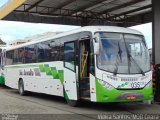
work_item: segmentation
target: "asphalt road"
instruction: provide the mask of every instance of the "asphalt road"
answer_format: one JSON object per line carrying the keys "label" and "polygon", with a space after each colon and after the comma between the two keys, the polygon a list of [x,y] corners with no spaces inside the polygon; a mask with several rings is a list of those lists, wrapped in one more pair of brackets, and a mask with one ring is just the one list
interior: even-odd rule
{"label": "asphalt road", "polygon": [[[151,105],[140,103],[130,103],[108,104],[102,104],[87,102],[83,102],[80,107],[72,107],[68,105],[64,99],[60,97],[52,96],[41,94],[32,93],[26,96],[21,96],[19,95],[17,90],[16,90],[1,86],[0,89],[0,115],[1,113],[0,119],[6,120],[8,118],[12,118],[12,120],[52,120],[56,119],[57,120],[61,119],[66,120],[81,120],[102,119],[118,119],[119,117],[125,119],[133,118],[132,114],[133,115],[139,115],[137,120],[141,117],[145,117],[150,119],[149,117],[153,117],[156,119],[160,119],[160,116],[155,115],[160,113],[160,105],[156,104],[151,104]],[[153,114],[156,116],[148,116],[146,117],[146,115],[151,115],[149,114]],[[143,114],[143,116],[139,116],[142,114]],[[120,116],[123,115],[125,116]]]}

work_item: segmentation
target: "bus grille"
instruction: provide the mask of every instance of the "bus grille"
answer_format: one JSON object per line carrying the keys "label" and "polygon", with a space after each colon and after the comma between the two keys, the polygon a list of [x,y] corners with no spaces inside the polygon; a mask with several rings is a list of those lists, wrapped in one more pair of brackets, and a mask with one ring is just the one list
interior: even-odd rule
{"label": "bus grille", "polygon": [[121,81],[138,81],[138,79],[134,77],[130,78],[121,78]]}

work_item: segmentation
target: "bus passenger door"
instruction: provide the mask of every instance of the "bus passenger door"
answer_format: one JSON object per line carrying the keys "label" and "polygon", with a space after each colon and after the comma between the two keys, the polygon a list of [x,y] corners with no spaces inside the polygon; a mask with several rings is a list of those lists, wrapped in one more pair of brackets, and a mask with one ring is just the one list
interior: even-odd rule
{"label": "bus passenger door", "polygon": [[79,42],[79,90],[80,94],[79,95],[80,99],[96,102],[96,86],[95,69],[95,60],[94,56],[95,58],[93,51],[93,43],[91,41],[91,35],[88,35],[88,36],[81,38]]}
{"label": "bus passenger door", "polygon": [[90,38],[88,35],[87,37],[81,38],[79,41],[79,90],[80,94],[79,95],[80,99],[87,100],[91,101],[90,100],[90,83],[89,72],[90,72],[89,68],[90,50]]}
{"label": "bus passenger door", "polygon": [[68,42],[64,43],[64,95],[65,99],[70,100],[78,100],[77,93],[77,82],[76,78],[77,80],[76,73],[76,61],[75,57],[76,53],[76,42],[74,41],[70,42]]}

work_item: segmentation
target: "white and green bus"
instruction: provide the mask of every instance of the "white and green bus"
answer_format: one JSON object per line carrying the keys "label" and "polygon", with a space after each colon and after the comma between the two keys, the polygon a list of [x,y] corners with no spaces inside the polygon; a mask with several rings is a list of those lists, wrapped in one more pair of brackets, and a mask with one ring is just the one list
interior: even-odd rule
{"label": "white and green bus", "polygon": [[28,91],[53,95],[64,97],[70,106],[76,106],[80,100],[86,100],[94,102],[130,102],[150,100],[153,98],[152,91],[152,75],[149,54],[145,41],[144,36],[138,31],[126,28],[107,26],[87,26],[68,32],[59,34],[52,37],[44,38],[40,40],[30,42],[10,48],[6,49],[5,81],[5,85],[19,90],[20,95],[24,95]]}
{"label": "white and green bus", "polygon": [[4,72],[5,58],[4,60],[5,56],[4,52],[7,46],[5,45],[0,45],[0,85],[4,85],[5,83]]}

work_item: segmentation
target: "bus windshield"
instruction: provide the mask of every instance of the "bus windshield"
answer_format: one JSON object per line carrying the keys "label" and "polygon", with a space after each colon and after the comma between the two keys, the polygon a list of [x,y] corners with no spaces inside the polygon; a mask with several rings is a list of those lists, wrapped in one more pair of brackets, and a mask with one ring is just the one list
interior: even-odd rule
{"label": "bus windshield", "polygon": [[101,54],[97,55],[97,60],[98,68],[102,69],[103,70],[117,74],[143,74],[151,69],[150,65],[150,61],[149,54],[147,47],[144,41],[144,37],[139,35],[130,34],[114,33],[99,32],[100,40],[100,53]]}

